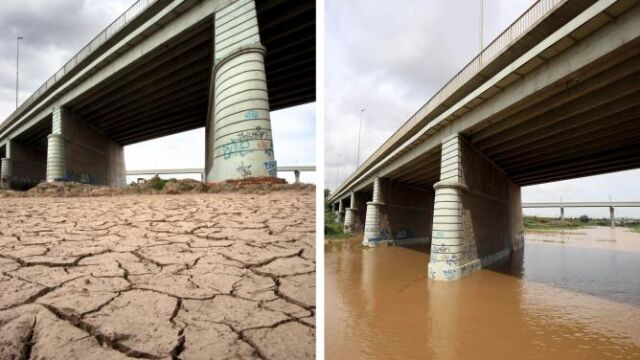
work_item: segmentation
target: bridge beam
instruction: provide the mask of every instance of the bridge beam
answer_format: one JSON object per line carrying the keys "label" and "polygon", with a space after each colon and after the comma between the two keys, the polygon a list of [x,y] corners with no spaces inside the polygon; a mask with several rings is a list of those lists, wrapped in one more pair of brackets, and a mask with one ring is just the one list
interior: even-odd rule
{"label": "bridge beam", "polygon": [[508,258],[515,251],[523,247],[523,228],[520,189],[501,169],[460,135],[454,134],[443,139],[441,154],[441,168],[440,181],[434,185],[435,193],[430,262],[428,266],[428,277],[437,280],[454,280],[459,279],[491,263]]}
{"label": "bridge beam", "polygon": [[6,143],[5,157],[1,159],[0,170],[0,185],[2,188],[25,189],[37,184],[45,178],[46,154],[39,150],[12,138]]}
{"label": "bridge beam", "polygon": [[59,107],[54,109],[52,117],[52,132],[48,137],[46,176],[47,181],[72,181],[120,187],[126,186],[126,174],[123,147],[93,127],[83,119],[65,108]]}
{"label": "bridge beam", "polygon": [[256,9],[254,0],[236,1],[215,13],[214,29],[214,62],[212,73],[213,93],[210,97],[210,112],[206,127],[213,127],[207,131],[208,158],[206,166],[207,180],[215,182],[250,177],[277,177],[277,164],[274,157],[270,117],[270,111],[264,60],[266,50],[261,44]]}

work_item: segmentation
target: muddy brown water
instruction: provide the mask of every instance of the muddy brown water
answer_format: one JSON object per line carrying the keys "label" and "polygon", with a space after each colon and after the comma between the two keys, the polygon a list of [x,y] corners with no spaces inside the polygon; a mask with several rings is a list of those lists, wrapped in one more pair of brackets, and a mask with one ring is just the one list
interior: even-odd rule
{"label": "muddy brown water", "polygon": [[489,269],[484,269],[457,282],[437,282],[427,278],[428,249],[423,247],[384,247],[365,249],[359,246],[359,239],[333,240],[325,244],[326,328],[326,359],[333,359],[640,359],[640,234],[621,228],[596,227],[560,233],[526,233],[525,251],[520,259]]}

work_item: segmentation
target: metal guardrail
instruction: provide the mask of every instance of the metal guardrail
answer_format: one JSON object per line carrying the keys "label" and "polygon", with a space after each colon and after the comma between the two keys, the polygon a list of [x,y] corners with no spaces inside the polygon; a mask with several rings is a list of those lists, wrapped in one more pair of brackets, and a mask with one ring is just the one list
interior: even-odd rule
{"label": "metal guardrail", "polygon": [[45,92],[55,86],[57,82],[61,79],[98,48],[138,15],[158,0],[138,0],[121,15],[108,26],[86,45],[74,56],[41,86],[14,111],[5,121],[0,124],[0,129],[9,124],[26,108],[36,101]]}

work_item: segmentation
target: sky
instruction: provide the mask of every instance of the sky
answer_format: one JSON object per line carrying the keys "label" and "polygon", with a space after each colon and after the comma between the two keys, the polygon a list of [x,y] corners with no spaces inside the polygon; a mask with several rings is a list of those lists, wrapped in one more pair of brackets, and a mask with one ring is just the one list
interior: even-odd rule
{"label": "sky", "polygon": [[[368,157],[434,94],[478,53],[480,48],[480,0],[431,0],[427,1],[403,0],[373,2],[369,0],[326,0],[325,63],[325,186],[333,190],[356,169],[359,121],[362,113],[362,123],[359,164]],[[526,187],[522,189],[522,202],[547,201],[605,201],[610,199],[621,201],[640,200],[640,170],[629,171]],[[483,38],[485,46],[495,38],[532,4],[533,0],[484,0]],[[565,209],[565,216],[578,216],[585,214],[594,217],[608,217],[608,209]],[[559,216],[559,209],[524,209],[526,215]],[[640,217],[640,209],[617,209],[615,214],[625,217]]]}
{"label": "sky", "polygon": [[[19,102],[24,101],[84,46],[133,4],[136,0],[0,0],[0,122],[4,121],[16,108],[16,38],[21,35],[20,50]],[[205,142],[204,128],[194,130],[125,147],[125,163],[128,170],[156,168],[194,168],[204,167]],[[315,102],[278,111],[271,112],[275,157],[279,165],[315,165]],[[315,173],[301,173],[301,181],[315,183]],[[279,177],[292,181],[293,173],[279,173]]]}

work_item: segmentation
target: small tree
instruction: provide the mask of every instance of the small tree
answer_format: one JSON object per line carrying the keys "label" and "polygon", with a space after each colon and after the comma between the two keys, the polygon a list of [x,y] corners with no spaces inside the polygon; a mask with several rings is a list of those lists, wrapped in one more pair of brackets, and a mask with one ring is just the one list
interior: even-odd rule
{"label": "small tree", "polygon": [[587,215],[583,215],[579,217],[580,222],[583,223],[587,223],[591,220],[590,219]]}

